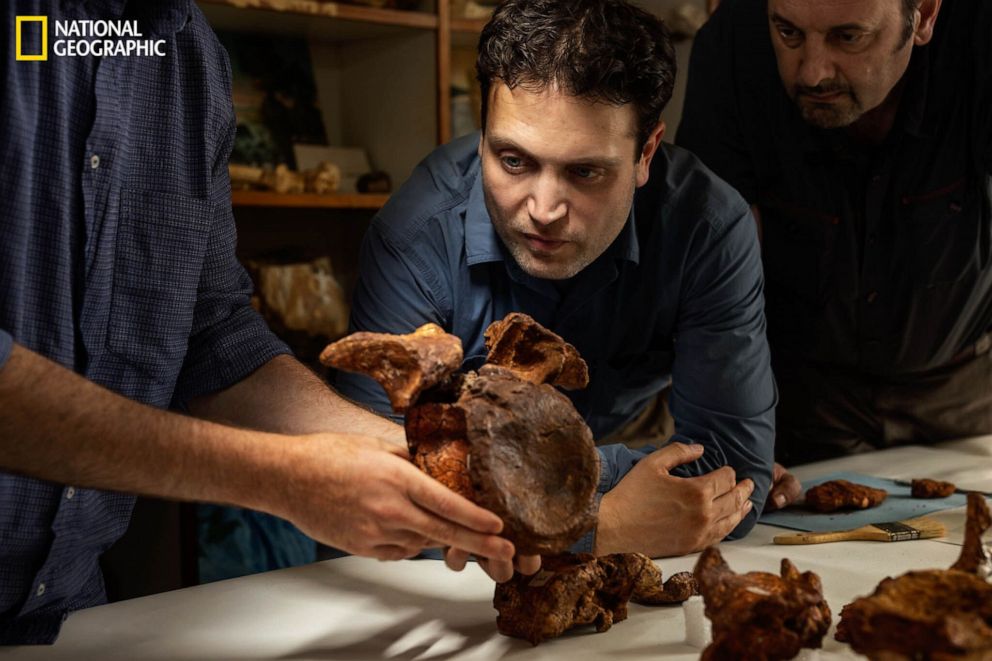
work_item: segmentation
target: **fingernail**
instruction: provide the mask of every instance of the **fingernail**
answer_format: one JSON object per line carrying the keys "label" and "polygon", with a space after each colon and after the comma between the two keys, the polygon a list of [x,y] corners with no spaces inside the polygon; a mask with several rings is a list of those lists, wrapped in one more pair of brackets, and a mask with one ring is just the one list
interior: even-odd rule
{"label": "fingernail", "polygon": [[744,510],[746,511],[750,511],[753,506],[752,502],[750,500],[746,500],[744,504]]}
{"label": "fingernail", "polygon": [[786,499],[784,495],[780,494],[774,497],[775,502],[778,507],[784,507]]}

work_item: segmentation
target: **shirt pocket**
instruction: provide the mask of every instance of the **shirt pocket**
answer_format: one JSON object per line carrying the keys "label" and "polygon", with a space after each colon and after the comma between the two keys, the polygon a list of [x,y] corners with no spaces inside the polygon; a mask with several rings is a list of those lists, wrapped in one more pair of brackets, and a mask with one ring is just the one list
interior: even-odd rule
{"label": "shirt pocket", "polygon": [[822,308],[827,300],[834,261],[834,250],[840,217],[804,207],[768,195],[759,202],[763,232],[762,246],[764,270],[769,283],[775,288],[790,294],[817,308]]}
{"label": "shirt pocket", "polygon": [[186,353],[197,299],[197,288],[207,243],[212,207],[208,201],[177,195],[154,192],[124,190],[122,194],[115,249],[112,292],[107,344],[110,351],[131,363],[157,381],[168,382],[177,376]]}
{"label": "shirt pocket", "polygon": [[900,201],[901,215],[905,221],[906,235],[910,243],[908,254],[913,260],[911,267],[915,284],[920,287],[927,288],[956,282],[980,269],[980,204],[965,205],[965,178],[926,193],[903,196]]}

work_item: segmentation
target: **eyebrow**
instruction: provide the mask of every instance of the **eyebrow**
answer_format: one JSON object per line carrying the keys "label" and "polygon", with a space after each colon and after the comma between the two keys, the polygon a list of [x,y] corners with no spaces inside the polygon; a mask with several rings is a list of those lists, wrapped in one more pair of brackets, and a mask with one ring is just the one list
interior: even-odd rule
{"label": "eyebrow", "polygon": [[[500,150],[507,149],[519,152],[528,158],[536,161],[541,160],[536,158],[529,152],[511,139],[506,137],[493,134],[488,134],[486,140],[493,150]],[[621,163],[621,159],[617,158],[603,157],[581,157],[570,160],[567,165],[584,165],[606,169],[617,168]]]}
{"label": "eyebrow", "polygon": [[[870,28],[864,25],[856,23],[848,23],[829,27],[827,31],[830,33],[842,31],[854,31],[871,32]],[[806,31],[799,28],[793,23],[787,19],[776,13],[772,13],[769,18],[773,22],[783,24],[788,27],[799,30],[801,33]]]}

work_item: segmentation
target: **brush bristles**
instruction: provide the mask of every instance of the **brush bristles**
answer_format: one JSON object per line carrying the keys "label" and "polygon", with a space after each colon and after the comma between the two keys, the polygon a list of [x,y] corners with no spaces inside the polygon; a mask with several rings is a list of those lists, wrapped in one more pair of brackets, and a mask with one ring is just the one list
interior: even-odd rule
{"label": "brush bristles", "polygon": [[944,525],[939,521],[925,517],[920,517],[900,522],[877,523],[872,525],[887,534],[890,541],[900,541],[941,537],[947,534]]}

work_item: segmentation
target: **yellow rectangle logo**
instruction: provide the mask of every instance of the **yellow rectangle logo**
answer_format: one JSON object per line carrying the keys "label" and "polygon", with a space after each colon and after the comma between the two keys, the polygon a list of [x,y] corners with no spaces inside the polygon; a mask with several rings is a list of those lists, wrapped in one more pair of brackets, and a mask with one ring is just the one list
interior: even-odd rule
{"label": "yellow rectangle logo", "polygon": [[[48,16],[16,16],[15,21],[15,59],[18,61],[47,61],[48,27]],[[24,54],[22,51],[22,23],[41,23],[41,52],[38,54]]]}

